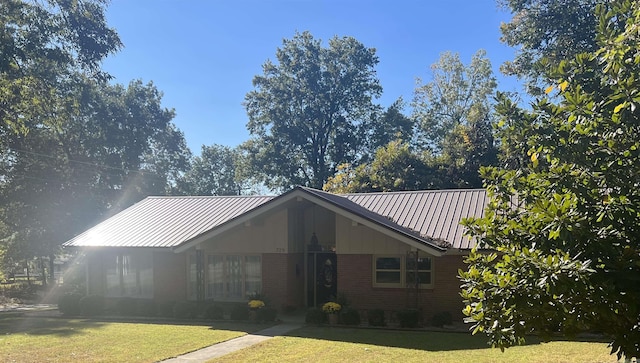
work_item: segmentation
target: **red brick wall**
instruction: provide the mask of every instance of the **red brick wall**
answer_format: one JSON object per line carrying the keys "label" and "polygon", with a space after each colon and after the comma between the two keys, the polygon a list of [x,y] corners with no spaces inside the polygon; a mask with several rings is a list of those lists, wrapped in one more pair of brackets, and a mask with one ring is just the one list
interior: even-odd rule
{"label": "red brick wall", "polygon": [[179,301],[187,299],[187,279],[186,258],[184,253],[178,254],[171,252],[155,252],[153,269],[154,277],[154,298],[159,301]]}
{"label": "red brick wall", "polygon": [[[345,294],[353,307],[360,310],[381,309],[388,311],[394,311],[408,307],[415,307],[416,295],[402,288],[383,288],[373,287],[373,268],[372,255],[338,255],[338,291]],[[433,314],[444,311],[449,311],[456,320],[462,320],[462,300],[458,293],[460,284],[456,276],[458,268],[464,268],[463,256],[444,256],[434,258],[434,287],[430,289],[420,289],[417,296],[418,306],[423,312],[426,318],[430,318]]]}
{"label": "red brick wall", "polygon": [[[301,307],[304,303],[304,261],[302,252],[297,254],[262,254],[262,278],[263,282],[262,291],[272,306],[278,309],[282,309],[286,306]],[[298,266],[296,271],[296,265]]]}

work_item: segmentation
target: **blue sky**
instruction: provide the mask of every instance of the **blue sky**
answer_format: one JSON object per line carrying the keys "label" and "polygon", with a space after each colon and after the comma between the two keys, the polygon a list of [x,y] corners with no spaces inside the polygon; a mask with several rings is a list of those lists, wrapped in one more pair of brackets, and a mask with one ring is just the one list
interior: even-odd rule
{"label": "blue sky", "polygon": [[164,93],[163,106],[176,109],[175,123],[184,133],[193,154],[199,154],[201,145],[220,144],[234,147],[250,137],[246,129],[247,117],[242,104],[245,94],[252,89],[252,78],[261,72],[261,66],[268,59],[275,60],[275,53],[284,38],[290,38],[298,31],[310,31],[314,37],[326,41],[334,36],[352,36],[368,47],[376,48],[380,62],[376,68],[384,93],[377,102],[386,107],[401,96],[408,102],[412,99],[416,76],[428,81],[430,77],[429,67],[447,50],[459,53],[465,65],[478,49],[485,49],[499,81],[499,89],[507,91],[521,90],[517,80],[499,75],[500,63],[513,58],[514,50],[499,42],[499,25],[510,18],[510,14],[498,8],[495,0],[435,0],[357,1],[265,0],[259,1],[237,0],[112,0],[107,12],[107,22],[117,30],[125,46],[122,50],[105,61],[103,67],[115,77],[115,82],[126,84],[135,79],[152,82]]}

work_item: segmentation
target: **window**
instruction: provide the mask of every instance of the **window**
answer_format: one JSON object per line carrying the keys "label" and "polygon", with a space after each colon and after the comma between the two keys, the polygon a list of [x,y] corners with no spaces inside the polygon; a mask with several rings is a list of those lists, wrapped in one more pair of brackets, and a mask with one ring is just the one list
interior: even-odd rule
{"label": "window", "polygon": [[261,292],[262,284],[262,273],[261,256],[251,255],[209,255],[207,259],[207,290],[206,297],[212,299],[234,301],[244,300],[250,295]]}
{"label": "window", "polygon": [[120,297],[124,296],[133,297],[153,297],[153,256],[150,254],[142,254],[120,254],[110,257],[105,263],[105,272],[106,296],[113,297]]}
{"label": "window", "polygon": [[413,258],[409,256],[374,256],[374,276],[373,285],[376,287],[408,287],[415,286],[416,276],[419,288],[428,288],[432,286],[432,259],[429,257],[423,257]]}

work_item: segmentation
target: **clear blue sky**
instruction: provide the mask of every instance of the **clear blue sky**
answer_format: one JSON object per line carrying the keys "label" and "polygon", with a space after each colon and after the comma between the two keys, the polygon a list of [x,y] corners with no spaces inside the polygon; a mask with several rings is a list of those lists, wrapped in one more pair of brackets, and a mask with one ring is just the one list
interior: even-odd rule
{"label": "clear blue sky", "polygon": [[118,31],[125,47],[104,62],[104,69],[115,77],[115,82],[127,84],[134,78],[152,82],[164,93],[163,106],[176,109],[175,123],[183,132],[193,153],[199,156],[201,145],[220,144],[234,147],[250,137],[246,129],[247,117],[242,104],[245,94],[252,89],[252,78],[261,72],[261,66],[268,59],[275,60],[275,53],[284,38],[290,38],[298,31],[308,31],[325,42],[334,36],[352,36],[368,47],[376,48],[380,62],[376,69],[383,88],[383,95],[377,102],[386,107],[400,96],[411,102],[416,76],[428,81],[430,77],[429,67],[447,50],[458,52],[466,65],[478,49],[485,49],[497,75],[500,90],[517,91],[521,89],[515,79],[502,77],[498,70],[500,63],[513,58],[514,50],[499,42],[499,25],[510,18],[510,14],[498,8],[495,0],[398,0],[394,1],[364,0],[323,1],[319,0],[113,0],[107,11],[107,22]]}

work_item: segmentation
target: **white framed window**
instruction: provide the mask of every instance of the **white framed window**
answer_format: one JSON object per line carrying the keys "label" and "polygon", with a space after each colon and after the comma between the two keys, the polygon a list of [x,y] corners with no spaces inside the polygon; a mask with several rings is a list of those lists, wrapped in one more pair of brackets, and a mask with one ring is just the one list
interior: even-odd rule
{"label": "white framed window", "polygon": [[105,261],[105,283],[106,287],[105,295],[109,297],[132,297],[149,298],[153,297],[153,256],[149,253],[123,253],[112,256]]}
{"label": "white framed window", "polygon": [[431,257],[423,256],[416,259],[408,257],[404,255],[379,255],[373,257],[373,287],[382,287],[399,288],[416,286],[416,277],[419,288],[433,288],[433,261]]}
{"label": "white framed window", "polygon": [[207,255],[206,294],[206,298],[210,299],[228,301],[242,301],[253,294],[260,293],[262,289],[262,264],[260,255]]}

